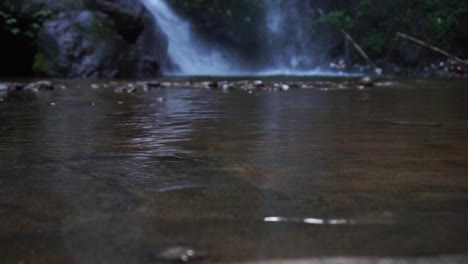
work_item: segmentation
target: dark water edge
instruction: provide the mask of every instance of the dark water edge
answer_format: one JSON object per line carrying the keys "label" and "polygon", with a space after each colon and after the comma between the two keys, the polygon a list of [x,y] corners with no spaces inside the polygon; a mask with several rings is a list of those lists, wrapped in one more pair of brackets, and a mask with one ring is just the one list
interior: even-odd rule
{"label": "dark water edge", "polygon": [[[358,90],[353,88],[336,90],[298,89],[282,93],[262,91],[251,94],[247,92],[198,89],[189,87],[154,89],[144,93],[116,93],[108,88],[91,89],[93,83],[103,84],[108,81],[61,80],[68,89],[41,93],[36,101],[24,102],[8,101],[0,103],[0,246],[0,260],[5,263],[158,263],[158,251],[182,244],[208,253],[204,262],[228,262],[250,260],[292,259],[345,256],[364,257],[393,257],[404,260],[410,256],[468,255],[468,179],[466,175],[468,164],[468,87],[466,81],[419,80],[381,80],[385,85]],[[330,85],[350,80],[332,79]]]}

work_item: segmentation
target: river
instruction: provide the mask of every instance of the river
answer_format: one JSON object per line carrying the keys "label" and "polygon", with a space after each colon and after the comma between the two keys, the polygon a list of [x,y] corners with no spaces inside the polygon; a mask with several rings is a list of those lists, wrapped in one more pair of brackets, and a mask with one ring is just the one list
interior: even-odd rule
{"label": "river", "polygon": [[[224,262],[332,257],[385,257],[397,259],[412,257],[461,256],[460,263],[467,260],[463,255],[468,254],[468,87],[465,81],[398,80],[367,89],[293,89],[286,92],[257,92],[210,90],[187,87],[155,89],[139,94],[115,93],[111,88],[91,89],[91,81],[64,81],[68,89],[41,94],[39,100],[28,102],[0,101],[0,258],[2,263],[155,263],[160,250],[181,244],[205,252],[207,262]],[[328,80],[336,84],[344,80]]]}

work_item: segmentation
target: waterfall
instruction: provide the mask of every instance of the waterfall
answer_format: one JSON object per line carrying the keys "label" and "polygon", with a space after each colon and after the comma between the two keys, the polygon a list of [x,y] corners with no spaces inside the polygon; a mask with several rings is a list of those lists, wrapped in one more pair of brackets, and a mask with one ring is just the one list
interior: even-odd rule
{"label": "waterfall", "polygon": [[310,1],[298,0],[262,0],[267,2],[265,4],[266,9],[265,16],[265,22],[267,45],[266,49],[269,57],[269,61],[270,66],[266,66],[266,70],[275,71],[279,73],[285,73],[304,72],[313,70],[317,66],[317,62],[314,52],[315,48],[312,34],[311,25],[308,20],[314,15],[313,9],[310,5]]}
{"label": "waterfall", "polygon": [[227,51],[218,49],[213,45],[206,43],[192,31],[189,23],[178,16],[166,2],[165,0],[142,0],[143,3],[156,19],[159,26],[168,38],[168,51],[169,55],[173,61],[179,68],[181,74],[190,75],[224,75],[235,70],[235,59]]}
{"label": "waterfall", "polygon": [[[243,59],[244,61],[233,53],[213,43],[206,42],[192,30],[189,22],[183,19],[175,13],[165,0],[141,0],[154,16],[159,26],[168,38],[168,53],[172,60],[179,68],[181,74],[190,75],[306,75],[324,73],[315,70],[318,63],[314,55],[314,40],[312,34],[311,25],[308,20],[314,15],[313,9],[310,5],[310,1],[300,0],[261,0],[265,9],[264,16],[257,19],[260,25],[255,25],[258,29],[258,35],[251,38],[259,38],[260,47],[258,51],[259,57]],[[246,60],[256,60],[257,69],[251,69],[240,66],[249,64]]]}

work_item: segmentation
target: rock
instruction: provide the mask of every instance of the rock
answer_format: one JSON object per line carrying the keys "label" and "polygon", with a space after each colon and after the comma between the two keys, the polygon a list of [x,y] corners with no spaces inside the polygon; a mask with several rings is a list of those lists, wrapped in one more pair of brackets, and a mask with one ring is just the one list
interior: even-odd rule
{"label": "rock", "polygon": [[259,89],[264,88],[267,86],[262,82],[264,81],[258,80],[257,80],[253,82],[253,86],[254,84],[255,88]]}
{"label": "rock", "polygon": [[290,86],[286,84],[285,84],[281,85],[281,86],[280,90],[283,91],[288,91],[290,88]]}
{"label": "rock", "polygon": [[24,87],[24,90],[30,90],[34,91],[45,90],[54,90],[55,87],[54,86],[51,81],[37,81],[39,82],[34,82],[29,84]]}
{"label": "rock", "polygon": [[118,34],[112,26],[112,20],[105,15],[97,12],[85,11],[72,11],[70,12],[61,12],[46,23],[38,39],[38,46],[39,54],[36,58],[35,67],[35,71],[41,74],[56,77],[116,77],[119,70],[116,58],[120,57],[118,46],[125,47],[124,41],[118,37]]}
{"label": "rock", "polygon": [[202,82],[198,85],[194,85],[197,87],[197,86],[202,88],[209,89],[215,89],[219,88],[219,86],[218,82],[214,81],[204,81],[206,82]]}
{"label": "rock", "polygon": [[33,101],[38,99],[37,94],[37,92],[33,90],[11,90],[8,94],[7,98],[9,99],[7,100],[24,101]]}
{"label": "rock", "polygon": [[150,82],[146,82],[146,85],[151,88],[156,88],[161,87],[161,83],[157,81],[148,81]]}
{"label": "rock", "polygon": [[173,86],[172,85],[172,83],[170,82],[162,82],[161,85],[161,87],[166,88]]}
{"label": "rock", "polygon": [[218,82],[214,81],[210,82],[208,84],[209,89],[210,88],[215,89],[219,88],[219,86]]}
{"label": "rock", "polygon": [[33,15],[40,11],[46,10],[54,12],[58,12],[67,9],[74,8],[76,9],[81,8],[85,8],[85,1],[67,1],[45,0],[23,0],[14,2],[18,2],[21,12],[29,15]]}
{"label": "rock", "polygon": [[366,76],[367,77],[364,77],[356,82],[358,86],[359,85],[367,87],[371,87],[374,86],[374,82],[370,77]]}
{"label": "rock", "polygon": [[37,74],[54,77],[78,77],[101,78],[124,77],[152,77],[160,75],[161,67],[171,70],[174,66],[167,53],[167,38],[157,25],[154,18],[140,1],[118,0],[94,0],[84,4],[80,1],[71,8],[48,0],[25,0],[24,9],[33,12],[44,9],[49,10],[49,5],[54,7],[53,16],[42,26],[37,41],[37,51],[34,63],[34,70]]}
{"label": "rock", "polygon": [[101,0],[95,0],[94,3],[97,10],[108,15],[113,21],[118,33],[127,41],[132,44],[136,42],[136,41],[143,31],[144,27],[143,18],[140,14],[132,12],[126,9],[117,3]]}
{"label": "rock", "polygon": [[204,258],[206,255],[206,253],[197,251],[191,248],[179,246],[174,246],[176,247],[170,247],[165,249],[158,253],[157,258],[160,260],[170,262],[181,262],[185,263],[190,261],[197,260]]}
{"label": "rock", "polygon": [[234,88],[234,86],[228,82],[226,81],[222,82],[219,83],[220,88],[224,91],[227,91]]}

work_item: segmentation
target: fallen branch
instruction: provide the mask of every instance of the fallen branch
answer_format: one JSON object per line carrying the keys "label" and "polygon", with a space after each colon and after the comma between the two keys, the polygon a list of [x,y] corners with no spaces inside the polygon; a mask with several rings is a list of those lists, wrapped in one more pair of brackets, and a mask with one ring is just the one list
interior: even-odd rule
{"label": "fallen branch", "polygon": [[423,41],[410,36],[400,32],[397,32],[396,34],[397,36],[411,41],[423,46],[430,48],[430,49],[443,55],[458,62],[458,63],[468,65],[468,62],[465,61],[441,49]]}
{"label": "fallen branch", "polygon": [[364,51],[353,39],[349,34],[342,29],[340,29],[340,30],[345,37],[352,43],[355,48],[367,62],[370,65],[375,69],[377,69],[377,67],[370,59]]}

